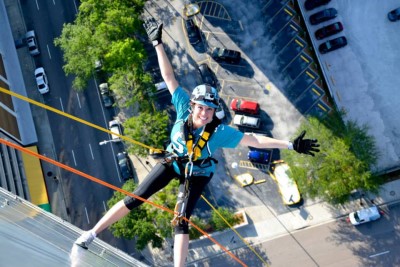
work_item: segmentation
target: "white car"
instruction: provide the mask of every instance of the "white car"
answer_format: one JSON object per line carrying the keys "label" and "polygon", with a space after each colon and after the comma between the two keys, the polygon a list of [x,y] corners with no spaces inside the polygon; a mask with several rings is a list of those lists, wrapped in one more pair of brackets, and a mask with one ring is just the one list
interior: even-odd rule
{"label": "white car", "polygon": [[28,31],[25,36],[26,38],[26,40],[30,54],[33,56],[39,55],[40,53],[38,46],[38,45],[35,33],[32,29],[31,31]]}
{"label": "white car", "polygon": [[292,174],[288,165],[285,162],[281,161],[274,166],[274,172],[271,176],[276,182],[280,192],[283,201],[285,205],[293,205],[300,202],[301,196],[296,183],[294,179],[292,178]]}
{"label": "white car", "polygon": [[[120,135],[124,134],[122,132],[121,123],[117,120],[113,120],[109,121],[109,127],[110,131],[119,135]],[[119,136],[112,134],[112,139],[114,142],[118,142],[123,140],[119,137]]]}
{"label": "white car", "polygon": [[381,214],[377,206],[372,206],[367,208],[366,208],[353,212],[349,214],[349,220],[353,225],[357,225],[365,223],[372,221],[377,220],[381,217]]}
{"label": "white car", "polygon": [[260,126],[260,118],[248,116],[236,114],[234,117],[233,121],[235,125],[240,126],[255,128],[259,128]]}
{"label": "white car", "polygon": [[155,84],[156,90],[157,92],[164,91],[168,89],[166,83],[163,81]]}
{"label": "white car", "polygon": [[45,94],[49,92],[48,80],[43,67],[40,67],[36,69],[34,73],[35,75],[37,86],[38,89],[41,94]]}
{"label": "white car", "polygon": [[220,104],[218,108],[219,109],[217,109],[215,114],[218,119],[222,120],[225,116],[225,112],[221,104]]}

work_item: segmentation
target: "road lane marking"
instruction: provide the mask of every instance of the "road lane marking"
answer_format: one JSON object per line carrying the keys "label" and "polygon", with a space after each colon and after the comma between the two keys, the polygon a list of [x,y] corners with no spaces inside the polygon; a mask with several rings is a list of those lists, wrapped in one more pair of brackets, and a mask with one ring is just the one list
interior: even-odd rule
{"label": "road lane marking", "polygon": [[386,251],[379,253],[368,256],[371,258],[383,255],[388,253],[391,251]]}
{"label": "road lane marking", "polygon": [[78,93],[76,93],[76,95],[78,102],[79,107],[82,108],[81,105]]}
{"label": "road lane marking", "polygon": [[91,145],[89,143],[89,147],[91,154],[92,158],[94,161],[94,157]]}
{"label": "road lane marking", "polygon": [[46,45],[47,47],[48,52],[49,56],[50,60],[51,59],[51,55],[50,50],[48,45]]}
{"label": "road lane marking", "polygon": [[64,113],[63,102],[62,104],[62,99],[60,98],[61,111],[62,110]]}
{"label": "road lane marking", "polygon": [[107,207],[105,201],[103,201],[103,206],[105,211],[107,212]]}
{"label": "road lane marking", "polygon": [[72,154],[75,166],[77,166],[77,163],[75,157],[74,152],[72,149]]}
{"label": "road lane marking", "polygon": [[90,223],[90,222],[87,209],[85,205],[85,212],[88,223],[89,225]]}
{"label": "road lane marking", "polygon": [[36,0],[37,11],[38,10],[40,10],[39,7],[38,1]]}
{"label": "road lane marking", "polygon": [[76,14],[78,13],[78,9],[76,4],[75,1],[76,0],[73,0],[74,6],[75,6]]}

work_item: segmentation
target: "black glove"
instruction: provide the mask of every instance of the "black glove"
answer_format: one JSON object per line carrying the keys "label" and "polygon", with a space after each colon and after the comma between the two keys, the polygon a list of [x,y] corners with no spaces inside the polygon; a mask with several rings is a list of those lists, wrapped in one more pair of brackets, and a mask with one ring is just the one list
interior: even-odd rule
{"label": "black glove", "polygon": [[320,146],[319,145],[317,139],[303,139],[306,133],[306,131],[304,131],[294,140],[293,144],[293,148],[296,152],[306,154],[313,156],[314,156],[314,153],[312,152],[319,152],[320,150],[316,148]]}
{"label": "black glove", "polygon": [[146,20],[143,25],[146,31],[148,36],[154,47],[162,43],[162,30],[163,24],[158,24],[156,20],[153,18],[149,18],[151,19]]}

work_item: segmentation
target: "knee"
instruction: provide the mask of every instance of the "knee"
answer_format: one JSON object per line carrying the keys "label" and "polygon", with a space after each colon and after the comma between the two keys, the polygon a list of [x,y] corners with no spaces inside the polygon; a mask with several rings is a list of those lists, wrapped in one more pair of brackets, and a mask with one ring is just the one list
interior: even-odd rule
{"label": "knee", "polygon": [[188,223],[189,222],[183,221],[179,223],[175,226],[174,231],[175,234],[189,234],[189,227]]}

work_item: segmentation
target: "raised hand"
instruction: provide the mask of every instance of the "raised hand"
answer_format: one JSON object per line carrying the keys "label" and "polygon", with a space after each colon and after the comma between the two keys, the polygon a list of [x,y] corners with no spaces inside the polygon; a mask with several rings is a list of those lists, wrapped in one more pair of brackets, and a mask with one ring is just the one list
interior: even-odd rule
{"label": "raised hand", "polygon": [[163,24],[158,24],[156,20],[154,18],[150,18],[145,21],[143,25],[149,38],[152,43],[154,47],[162,43],[162,32]]}
{"label": "raised hand", "polygon": [[296,152],[313,156],[316,155],[312,152],[317,152],[321,151],[316,147],[319,147],[318,140],[316,139],[303,139],[306,133],[306,131],[303,131],[293,142],[293,148]]}

